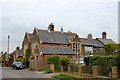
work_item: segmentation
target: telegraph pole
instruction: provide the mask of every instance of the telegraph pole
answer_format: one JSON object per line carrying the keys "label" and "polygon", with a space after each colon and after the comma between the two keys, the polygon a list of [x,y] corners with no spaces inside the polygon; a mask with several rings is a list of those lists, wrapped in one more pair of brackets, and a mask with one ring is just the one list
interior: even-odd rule
{"label": "telegraph pole", "polygon": [[10,36],[8,34],[8,55],[9,53],[9,40]]}

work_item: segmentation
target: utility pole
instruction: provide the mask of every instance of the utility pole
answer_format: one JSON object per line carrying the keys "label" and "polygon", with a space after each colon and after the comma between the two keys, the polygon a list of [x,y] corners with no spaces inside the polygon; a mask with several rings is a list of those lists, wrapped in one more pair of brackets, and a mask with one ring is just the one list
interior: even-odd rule
{"label": "utility pole", "polygon": [[10,36],[8,34],[8,55],[9,53],[9,40]]}

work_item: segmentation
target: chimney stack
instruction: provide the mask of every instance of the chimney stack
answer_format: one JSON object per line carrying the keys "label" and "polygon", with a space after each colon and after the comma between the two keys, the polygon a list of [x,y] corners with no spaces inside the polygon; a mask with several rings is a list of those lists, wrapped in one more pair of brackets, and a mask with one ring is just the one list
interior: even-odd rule
{"label": "chimney stack", "polygon": [[63,33],[63,28],[61,26],[61,33]]}
{"label": "chimney stack", "polygon": [[19,50],[20,49],[19,45],[17,48],[16,46],[16,50]]}
{"label": "chimney stack", "polygon": [[103,32],[102,35],[102,39],[106,39],[106,37],[107,33],[105,32]]}
{"label": "chimney stack", "polygon": [[54,26],[52,22],[51,25],[50,23],[48,27],[48,31],[51,30],[49,31],[54,31]]}
{"label": "chimney stack", "polygon": [[87,38],[90,39],[92,39],[92,34],[88,34]]}

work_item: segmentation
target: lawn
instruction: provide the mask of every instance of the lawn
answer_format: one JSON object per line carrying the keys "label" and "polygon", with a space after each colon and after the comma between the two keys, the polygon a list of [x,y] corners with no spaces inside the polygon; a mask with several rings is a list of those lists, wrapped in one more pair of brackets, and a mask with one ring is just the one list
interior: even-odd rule
{"label": "lawn", "polygon": [[68,76],[63,74],[59,74],[61,75],[56,75],[51,77],[56,78],[62,80],[72,80],[70,79],[75,80],[80,80],[82,79],[78,79],[72,76]]}

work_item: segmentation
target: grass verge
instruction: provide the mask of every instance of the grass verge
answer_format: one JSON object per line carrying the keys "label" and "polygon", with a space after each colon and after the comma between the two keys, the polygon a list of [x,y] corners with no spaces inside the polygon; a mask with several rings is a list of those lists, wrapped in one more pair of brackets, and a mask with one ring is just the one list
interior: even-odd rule
{"label": "grass verge", "polygon": [[72,80],[70,79],[75,80],[80,80],[82,79],[78,79],[72,76],[65,75],[63,74],[59,74],[61,75],[56,75],[51,77],[56,78],[62,80]]}

